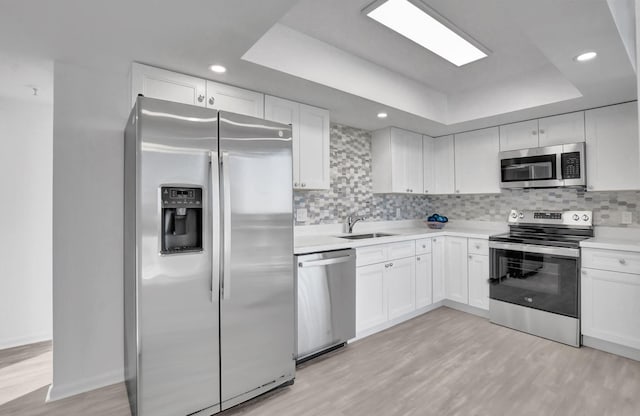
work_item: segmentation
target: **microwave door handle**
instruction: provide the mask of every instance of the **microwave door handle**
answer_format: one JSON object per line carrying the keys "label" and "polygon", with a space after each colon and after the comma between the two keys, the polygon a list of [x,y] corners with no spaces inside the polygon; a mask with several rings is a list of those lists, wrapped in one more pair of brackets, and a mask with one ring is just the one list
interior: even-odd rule
{"label": "microwave door handle", "polygon": [[556,154],[556,164],[557,180],[561,182],[561,185],[564,185],[564,181],[562,169],[562,153],[561,151],[557,153]]}

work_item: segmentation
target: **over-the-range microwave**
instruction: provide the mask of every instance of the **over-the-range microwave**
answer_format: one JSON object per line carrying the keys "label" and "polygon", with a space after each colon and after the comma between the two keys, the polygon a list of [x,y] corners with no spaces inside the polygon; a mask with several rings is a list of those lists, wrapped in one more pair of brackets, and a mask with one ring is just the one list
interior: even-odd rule
{"label": "over-the-range microwave", "polygon": [[500,162],[501,188],[526,188],[549,187],[586,187],[585,154],[585,143],[580,143],[559,145],[500,152]]}

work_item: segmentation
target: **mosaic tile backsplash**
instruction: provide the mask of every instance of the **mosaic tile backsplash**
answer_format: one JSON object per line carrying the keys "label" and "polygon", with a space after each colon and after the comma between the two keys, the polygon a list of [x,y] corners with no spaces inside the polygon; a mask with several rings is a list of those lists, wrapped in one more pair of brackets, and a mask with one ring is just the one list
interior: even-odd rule
{"label": "mosaic tile backsplash", "polygon": [[620,226],[622,212],[633,212],[633,223],[627,227],[640,227],[640,191],[608,192],[584,192],[573,189],[551,189],[505,190],[500,194],[458,195],[413,195],[373,194],[371,180],[371,134],[367,131],[332,123],[330,131],[330,189],[319,191],[294,191],[294,209],[307,208],[307,221],[296,225],[312,224],[344,223],[347,216],[353,213],[366,216],[369,221],[423,218],[435,212],[453,219],[467,220],[504,221],[512,208],[559,210],[593,210],[595,225]]}

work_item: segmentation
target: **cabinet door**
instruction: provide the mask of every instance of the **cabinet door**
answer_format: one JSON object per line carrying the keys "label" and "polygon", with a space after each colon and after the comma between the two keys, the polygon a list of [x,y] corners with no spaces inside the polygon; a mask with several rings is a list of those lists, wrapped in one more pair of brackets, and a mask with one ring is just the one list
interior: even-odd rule
{"label": "cabinet door", "polygon": [[265,119],[286,124],[292,124],[292,142],[293,164],[293,174],[294,188],[298,188],[300,183],[299,178],[299,139],[300,133],[299,116],[300,104],[296,102],[291,101],[271,96],[265,96]]}
{"label": "cabinet door", "polygon": [[384,323],[388,320],[387,293],[385,279],[385,268],[383,263],[356,268],[356,331],[360,332]]}
{"label": "cabinet door", "polygon": [[582,319],[582,334],[637,349],[640,349],[640,325],[638,321],[640,314],[640,275],[592,269],[582,269],[581,307]]}
{"label": "cabinet door", "polygon": [[499,148],[499,137],[498,128],[488,128],[455,135],[455,175],[456,193],[468,194],[487,193],[500,193]]}
{"label": "cabinet door", "polygon": [[390,132],[391,164],[392,190],[395,193],[421,193],[423,180],[422,147],[422,136],[416,133],[396,128],[391,128]]}
{"label": "cabinet door", "polygon": [[415,257],[393,260],[385,264],[385,282],[388,292],[388,317],[390,320],[407,314],[415,310]]}
{"label": "cabinet door", "polygon": [[500,151],[505,151],[537,147],[539,146],[538,131],[538,120],[531,120],[499,126],[500,146],[499,145]]}
{"label": "cabinet door", "polygon": [[434,194],[450,194],[454,193],[455,183],[455,170],[454,137],[450,135],[433,140],[433,155],[432,160],[434,180],[433,191]]}
{"label": "cabinet door", "polygon": [[142,94],[146,97],[154,98],[176,102],[204,107],[206,104],[205,100],[206,96],[206,80],[162,69],[134,63],[132,65],[131,81],[132,91],[132,102],[134,105],[138,94]]}
{"label": "cabinet door", "polygon": [[232,112],[260,118],[264,118],[264,94],[232,86],[211,81],[207,81],[206,85],[207,93],[207,107],[219,110]]}
{"label": "cabinet door", "polygon": [[300,104],[300,112],[299,117],[300,121],[299,140],[299,177],[300,187],[306,189],[329,189],[330,183],[330,140],[329,111],[311,106]]}
{"label": "cabinet door", "polygon": [[432,262],[431,253],[425,253],[415,257],[415,300],[416,308],[420,308],[432,304]]}
{"label": "cabinet door", "polygon": [[446,298],[464,304],[468,304],[468,283],[467,250],[467,239],[462,237],[445,237],[445,286]]}
{"label": "cabinet door", "polygon": [[587,189],[595,191],[616,190],[633,190],[640,189],[640,159],[638,137],[638,115],[637,102],[632,102],[585,111],[587,182]]}
{"label": "cabinet door", "polygon": [[485,255],[472,254],[468,256],[468,281],[469,305],[482,309],[489,310],[489,257]]}
{"label": "cabinet door", "polygon": [[435,188],[434,155],[434,138],[427,136],[423,136],[423,193],[425,194],[434,193]]}
{"label": "cabinet door", "polygon": [[445,290],[445,241],[446,237],[437,237],[432,239],[432,293],[433,303],[439,302],[445,299],[446,295]]}
{"label": "cabinet door", "polygon": [[584,111],[577,112],[538,119],[539,133],[539,147],[581,142],[585,142],[584,117]]}

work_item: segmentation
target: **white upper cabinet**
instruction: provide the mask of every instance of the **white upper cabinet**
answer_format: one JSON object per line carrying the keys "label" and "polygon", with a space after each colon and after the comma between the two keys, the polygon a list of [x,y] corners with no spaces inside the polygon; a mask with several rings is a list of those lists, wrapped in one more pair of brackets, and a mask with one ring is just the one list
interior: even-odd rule
{"label": "white upper cabinet", "polygon": [[206,81],[202,79],[136,63],[133,63],[131,77],[132,99],[132,105],[135,104],[136,97],[141,94],[147,97],[171,101],[204,107],[206,106]]}
{"label": "white upper cabinet", "polygon": [[207,95],[207,107],[260,118],[264,118],[264,95],[260,93],[212,81],[206,81]]}
{"label": "white upper cabinet", "polygon": [[240,88],[145,65],[132,63],[131,84],[132,100],[133,104],[139,93],[148,97],[211,108],[262,118],[264,114],[264,94]]}
{"label": "white upper cabinet", "polygon": [[499,150],[502,151],[516,150],[520,149],[538,147],[539,140],[538,137],[538,120],[531,120],[499,126],[499,135],[500,139]]}
{"label": "white upper cabinet", "polygon": [[326,110],[271,96],[265,96],[265,119],[292,125],[293,146],[293,171],[294,189],[329,189],[330,183],[330,147],[329,112]]}
{"label": "white upper cabinet", "polygon": [[499,133],[497,127],[472,131],[455,135],[455,192],[463,194],[490,193],[500,193],[499,154]]}
{"label": "white upper cabinet", "polygon": [[455,174],[454,169],[455,163],[454,140],[452,135],[435,139],[428,136],[423,136],[423,179],[424,185],[423,193],[428,194],[450,194],[454,193],[455,183]]}
{"label": "white upper cabinet", "polygon": [[330,119],[329,111],[327,110],[302,104],[300,104],[299,157],[299,177],[300,187],[306,189],[329,189],[330,183]]}
{"label": "white upper cabinet", "polygon": [[541,147],[565,144],[576,143],[585,141],[585,124],[584,111],[577,112],[538,119],[539,131],[539,146]]}
{"label": "white upper cabinet", "polygon": [[423,193],[423,150],[422,135],[397,128],[391,127],[373,132],[372,139],[372,181],[374,193]]}
{"label": "white upper cabinet", "polygon": [[637,102],[626,103],[585,111],[586,153],[587,175],[587,190],[592,191],[621,190],[633,190],[640,189],[640,160],[638,130],[638,115]]}

